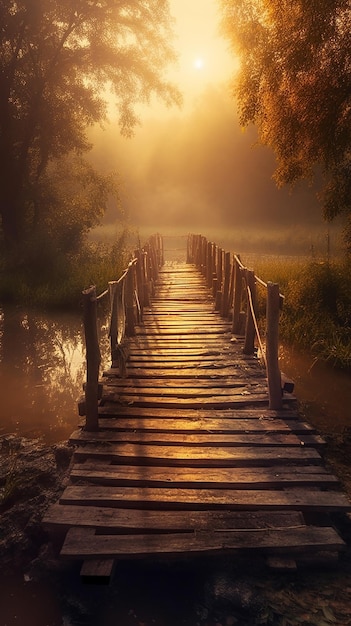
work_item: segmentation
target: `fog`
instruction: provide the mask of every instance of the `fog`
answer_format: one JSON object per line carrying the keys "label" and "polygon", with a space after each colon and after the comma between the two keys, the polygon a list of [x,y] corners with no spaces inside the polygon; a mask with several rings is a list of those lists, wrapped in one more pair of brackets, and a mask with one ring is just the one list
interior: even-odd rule
{"label": "fog", "polygon": [[[194,101],[192,108],[183,111],[153,112],[152,107],[145,112],[141,125],[132,139],[121,138],[117,123],[112,122],[103,129],[95,128],[91,137],[94,147],[90,157],[98,168],[107,171],[114,170],[119,179],[121,203],[130,226],[141,234],[156,230],[162,233],[200,232],[210,238],[234,238],[239,246],[252,248],[257,245],[277,252],[288,251],[305,252],[324,241],[327,226],[321,217],[322,211],[316,197],[316,191],[303,182],[295,190],[277,189],[272,177],[275,167],[274,155],[268,148],[258,145],[255,128],[244,129],[240,127],[235,105],[225,85],[207,87]],[[96,232],[96,236],[105,237],[114,232],[117,213],[112,204],[105,217],[103,227]]]}

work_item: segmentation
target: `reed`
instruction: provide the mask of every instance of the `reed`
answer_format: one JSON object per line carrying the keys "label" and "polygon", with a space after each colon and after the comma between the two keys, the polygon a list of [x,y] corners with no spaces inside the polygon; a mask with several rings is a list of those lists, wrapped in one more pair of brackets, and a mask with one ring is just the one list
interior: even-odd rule
{"label": "reed", "polygon": [[96,285],[97,291],[105,289],[107,282],[118,277],[125,266],[128,253],[127,233],[122,233],[113,245],[86,242],[75,255],[66,255],[52,251],[51,257],[45,250],[40,259],[36,259],[31,262],[23,263],[9,269],[4,263],[0,270],[0,302],[7,302],[40,308],[63,309],[77,309],[81,300],[82,289],[91,285]]}
{"label": "reed", "polygon": [[351,369],[351,300],[350,261],[346,259],[331,262],[308,260],[304,258],[264,257],[255,261],[255,271],[261,278],[279,283],[281,292],[286,296],[280,322],[280,336],[283,341],[310,350],[317,359],[331,363],[336,368]]}

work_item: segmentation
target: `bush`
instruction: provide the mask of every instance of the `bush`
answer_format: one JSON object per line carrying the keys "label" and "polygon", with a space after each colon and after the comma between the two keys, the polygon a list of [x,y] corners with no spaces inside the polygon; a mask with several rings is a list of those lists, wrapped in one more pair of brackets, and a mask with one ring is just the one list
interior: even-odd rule
{"label": "bush", "polygon": [[[255,265],[255,273],[265,280],[270,280],[279,284],[281,292],[285,297],[280,326],[280,336],[283,341],[309,350],[319,359],[327,361],[340,368],[351,368],[351,298],[350,261],[319,262],[296,259],[277,257],[277,259],[262,260]],[[260,312],[265,308],[260,296]]]}
{"label": "bush", "polygon": [[105,290],[109,281],[118,278],[122,272],[127,262],[127,230],[117,237],[116,243],[111,246],[86,242],[82,245],[80,250],[74,254],[65,254],[54,246],[40,245],[40,242],[33,242],[23,255],[23,260],[10,270],[3,259],[0,268],[0,298],[2,302],[9,302],[47,308],[77,308],[80,302],[82,290],[92,285],[96,286],[98,293]]}

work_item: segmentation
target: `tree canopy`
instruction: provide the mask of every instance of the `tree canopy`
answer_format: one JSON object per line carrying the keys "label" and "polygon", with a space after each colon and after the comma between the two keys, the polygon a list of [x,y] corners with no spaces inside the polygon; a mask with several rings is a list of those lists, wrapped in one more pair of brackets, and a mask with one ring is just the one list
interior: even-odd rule
{"label": "tree canopy", "polygon": [[223,32],[230,42],[234,54],[240,58],[240,70],[233,82],[233,89],[238,100],[242,125],[257,124],[261,141],[272,147],[277,158],[276,180],[278,184],[293,184],[301,178],[321,180],[320,196],[323,203],[324,215],[329,221],[338,215],[345,215],[348,223],[347,239],[351,244],[351,9],[349,0],[220,0]]}
{"label": "tree canopy", "polygon": [[[75,176],[87,189],[84,200],[86,215],[82,218],[82,211],[76,212],[76,222],[81,219],[83,230],[95,224],[111,187],[111,181],[94,173],[87,164],[83,165],[82,156],[90,148],[86,133],[89,126],[106,119],[108,99],[113,99],[117,107],[121,132],[129,136],[138,122],[136,105],[156,95],[168,104],[181,101],[179,93],[167,80],[165,72],[169,63],[174,61],[175,55],[171,43],[171,23],[168,0],[0,0],[0,210],[2,235],[7,248],[22,244],[34,230],[60,222],[74,221],[73,204],[83,198],[71,178]],[[64,192],[56,193],[67,182],[67,171],[71,167],[69,181]],[[65,205],[68,212],[63,216]]]}

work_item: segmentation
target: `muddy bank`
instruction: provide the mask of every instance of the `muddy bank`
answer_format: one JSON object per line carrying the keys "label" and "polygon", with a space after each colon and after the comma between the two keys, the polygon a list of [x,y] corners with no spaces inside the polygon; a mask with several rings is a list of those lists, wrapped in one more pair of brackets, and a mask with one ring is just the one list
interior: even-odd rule
{"label": "muddy bank", "polygon": [[43,445],[39,441],[13,435],[0,436],[0,514],[1,518],[0,539],[0,562],[2,575],[8,573],[12,574],[17,571],[24,571],[32,566],[33,562],[40,557],[46,564],[54,558],[53,549],[46,534],[41,525],[41,520],[45,511],[49,504],[57,500],[68,478],[68,470],[72,454],[72,449],[63,443],[50,446]]}

